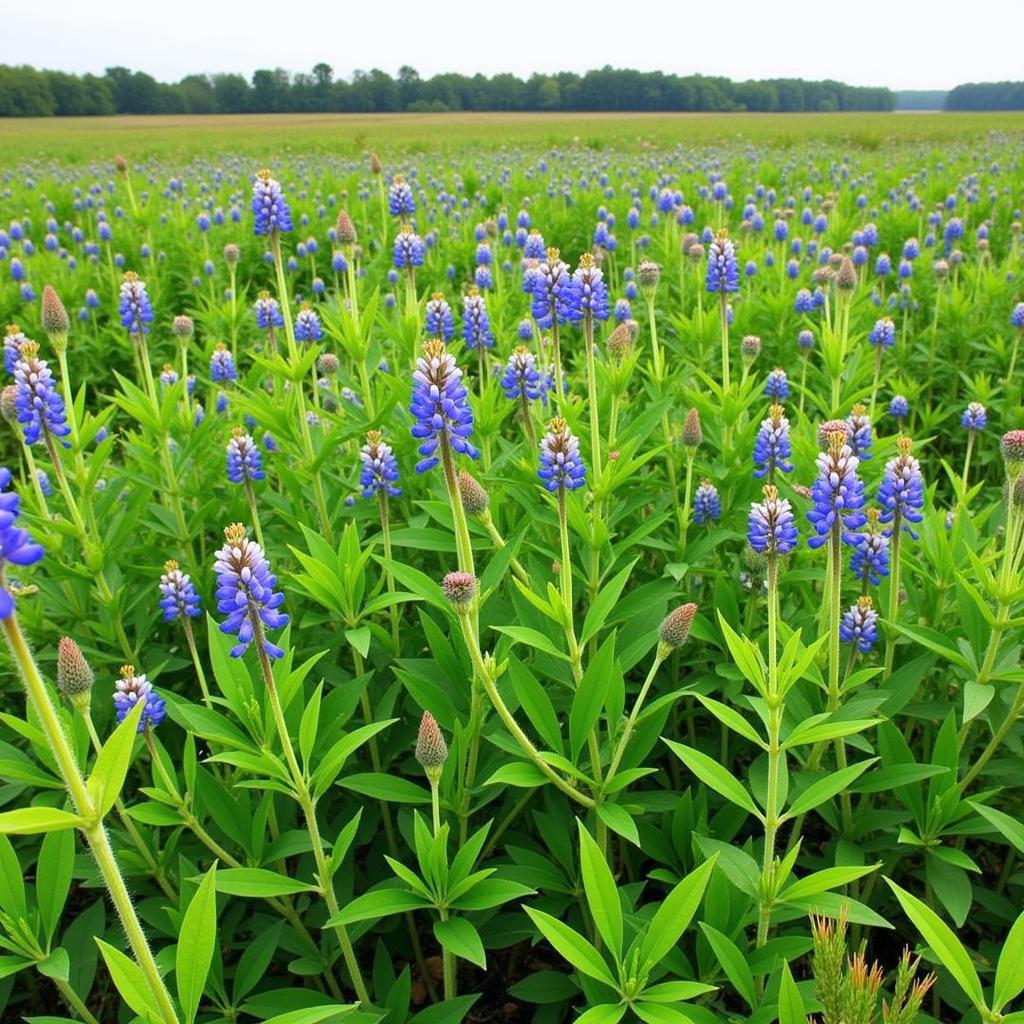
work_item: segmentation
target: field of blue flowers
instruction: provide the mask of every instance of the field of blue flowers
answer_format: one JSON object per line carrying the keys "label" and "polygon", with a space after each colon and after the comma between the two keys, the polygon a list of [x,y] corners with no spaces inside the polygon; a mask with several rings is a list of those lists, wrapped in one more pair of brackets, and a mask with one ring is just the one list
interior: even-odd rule
{"label": "field of blue flowers", "polygon": [[998,136],[937,150],[917,141],[865,150],[838,144],[493,148],[484,152],[289,156],[264,171],[237,156],[21,162],[0,176],[0,316],[4,324],[0,506],[0,1015],[5,1021],[173,1024],[555,1022],[610,1024],[1024,1022],[1024,565],[1024,403],[1017,360],[1024,331],[1024,151],[1018,137]]}

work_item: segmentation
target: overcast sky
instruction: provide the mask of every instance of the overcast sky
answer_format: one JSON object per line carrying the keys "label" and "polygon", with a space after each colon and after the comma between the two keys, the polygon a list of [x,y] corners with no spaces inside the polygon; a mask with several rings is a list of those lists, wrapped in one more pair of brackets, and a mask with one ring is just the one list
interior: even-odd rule
{"label": "overcast sky", "polygon": [[612,66],[747,78],[781,77],[832,78],[853,84],[944,89],[961,82],[1020,79],[1024,74],[1021,44],[1024,10],[1018,0],[975,0],[962,4],[931,0],[702,0],[574,0],[498,3],[493,0],[339,0],[310,3],[299,0],[273,5],[265,0],[178,0],[173,5],[119,0],[52,0],[30,3],[9,1],[1,5],[0,61],[86,73],[119,63],[169,82],[195,72],[238,71],[248,76],[259,66],[304,71],[323,60],[341,77],[377,66],[393,75],[401,64],[412,64],[424,77],[443,71],[528,74]]}

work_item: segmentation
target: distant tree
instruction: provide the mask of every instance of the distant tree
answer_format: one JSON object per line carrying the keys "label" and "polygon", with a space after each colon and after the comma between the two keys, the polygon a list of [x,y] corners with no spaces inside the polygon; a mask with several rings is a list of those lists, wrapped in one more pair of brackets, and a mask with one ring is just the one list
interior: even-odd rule
{"label": "distant tree", "polygon": [[[425,79],[410,65],[402,65],[395,78],[379,68],[353,71],[350,80],[336,79],[331,65],[320,61],[307,73],[290,74],[282,68],[256,70],[250,82],[239,74],[191,75],[172,85],[157,82],[152,76],[121,66],[109,67],[102,78],[5,66],[0,75],[0,116],[124,113],[169,113],[331,111],[371,112],[464,110],[481,111],[523,110],[566,111],[787,111],[892,110],[897,96],[888,89],[855,87],[840,82],[793,79],[734,81],[719,77],[678,75],[604,66],[581,75],[571,72],[531,75],[527,81],[503,72],[492,76],[443,73]],[[947,96],[948,109],[1024,109],[1024,85],[1016,82],[962,85]]]}
{"label": "distant tree", "polygon": [[289,98],[290,84],[289,74],[281,68],[273,69],[258,69],[252,75],[252,109],[257,112],[287,112],[290,108]]}
{"label": "distant tree", "polygon": [[39,117],[52,116],[55,111],[55,102],[48,80],[42,73],[26,65],[15,67],[0,64],[0,116],[29,117]]}
{"label": "distant tree", "polygon": [[540,110],[554,110],[558,108],[560,103],[561,95],[558,79],[552,77],[548,77],[541,83],[538,93],[537,103]]}
{"label": "distant tree", "polygon": [[176,88],[185,106],[185,113],[208,114],[217,112],[217,99],[210,79],[204,75],[191,75],[181,79]]}
{"label": "distant tree", "polygon": [[421,101],[421,91],[422,81],[416,69],[408,65],[403,65],[398,72],[399,101],[402,109],[411,109],[413,104]]}
{"label": "distant tree", "polygon": [[241,74],[218,74],[213,77],[212,85],[217,111],[223,113],[242,113],[251,110],[252,90],[247,80]]}

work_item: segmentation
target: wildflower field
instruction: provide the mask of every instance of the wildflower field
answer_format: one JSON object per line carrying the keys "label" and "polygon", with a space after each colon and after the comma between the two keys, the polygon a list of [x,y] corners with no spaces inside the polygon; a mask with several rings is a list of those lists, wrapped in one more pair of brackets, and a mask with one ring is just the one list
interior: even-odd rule
{"label": "wildflower field", "polygon": [[612,1024],[1024,1022],[1024,402],[1019,370],[1024,324],[1024,118],[1017,116],[474,117],[126,119],[7,123],[0,177],[0,325],[4,327],[0,504],[0,1019],[165,1024],[518,1021]]}

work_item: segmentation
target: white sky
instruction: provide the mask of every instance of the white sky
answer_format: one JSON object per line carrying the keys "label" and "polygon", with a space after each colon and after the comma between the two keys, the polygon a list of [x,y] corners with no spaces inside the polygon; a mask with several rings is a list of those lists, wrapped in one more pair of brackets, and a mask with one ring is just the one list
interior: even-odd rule
{"label": "white sky", "polygon": [[262,0],[178,0],[171,5],[145,0],[50,0],[28,3],[6,0],[0,6],[0,63],[23,63],[69,71],[101,73],[107,65],[122,64],[170,82],[193,72],[238,71],[248,76],[257,67],[279,67],[302,72],[321,60],[333,66],[336,77],[348,77],[354,69],[379,67],[392,74],[408,62],[425,77],[444,70],[469,73],[581,71],[606,65],[681,73],[717,74],[737,79],[774,77],[833,78],[853,84],[942,89],[964,82],[1024,78],[1020,44],[1024,7],[1018,0],[821,0],[574,0],[498,3],[493,0],[293,0],[289,4]]}

